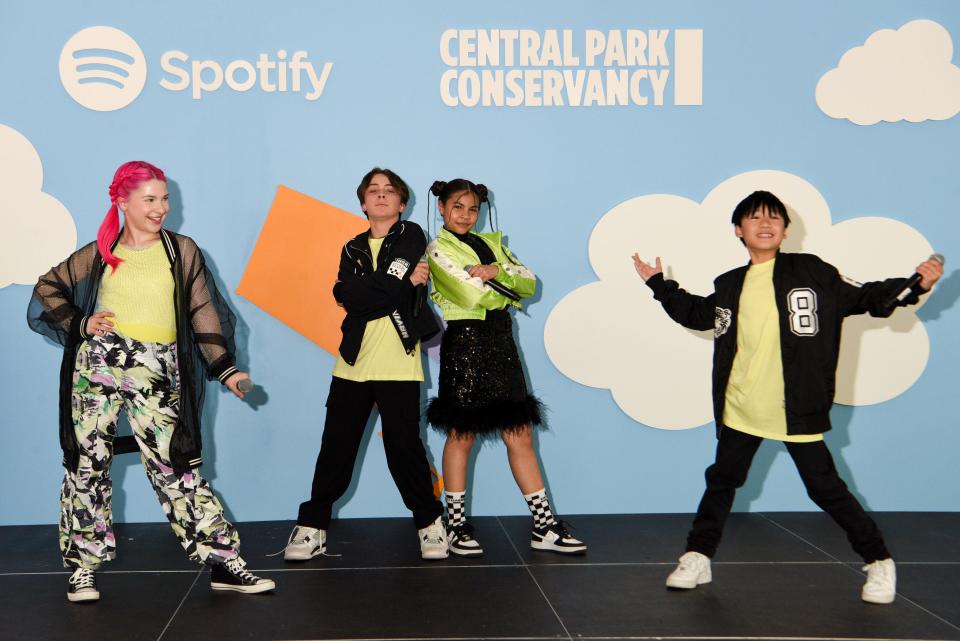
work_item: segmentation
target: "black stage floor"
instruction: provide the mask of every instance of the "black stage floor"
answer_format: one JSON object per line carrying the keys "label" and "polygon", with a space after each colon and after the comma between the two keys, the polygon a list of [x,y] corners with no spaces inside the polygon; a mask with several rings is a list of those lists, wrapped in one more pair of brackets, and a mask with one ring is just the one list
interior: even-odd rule
{"label": "black stage floor", "polygon": [[899,576],[897,602],[886,607],[860,602],[861,566],[837,527],[822,513],[733,514],[714,566],[713,583],[688,592],[667,591],[663,582],[682,549],[690,514],[572,516],[573,533],[591,545],[587,556],[570,558],[530,550],[528,517],[482,517],[473,520],[487,554],[479,560],[421,561],[410,519],[362,519],[334,521],[327,553],[341,554],[294,565],[268,554],[283,550],[292,522],[242,523],[243,553],[251,568],[278,581],[277,593],[262,596],[210,592],[208,572],[200,572],[186,560],[166,524],[117,525],[119,558],[97,574],[102,600],[92,604],[69,604],[65,596],[67,572],[60,567],[54,526],[0,527],[0,640],[147,640],[502,639],[960,639],[960,513],[876,513],[895,557]]}

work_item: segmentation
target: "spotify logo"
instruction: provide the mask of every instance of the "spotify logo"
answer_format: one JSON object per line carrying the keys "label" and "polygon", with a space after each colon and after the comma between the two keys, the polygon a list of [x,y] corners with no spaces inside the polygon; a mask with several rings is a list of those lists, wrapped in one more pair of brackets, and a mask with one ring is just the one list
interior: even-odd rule
{"label": "spotify logo", "polygon": [[89,109],[97,111],[114,111],[127,106],[140,94],[146,81],[147,69],[144,55],[138,44],[127,33],[111,27],[95,26],[78,32],[68,40],[61,52],[59,63],[60,79],[66,91],[76,102]]}

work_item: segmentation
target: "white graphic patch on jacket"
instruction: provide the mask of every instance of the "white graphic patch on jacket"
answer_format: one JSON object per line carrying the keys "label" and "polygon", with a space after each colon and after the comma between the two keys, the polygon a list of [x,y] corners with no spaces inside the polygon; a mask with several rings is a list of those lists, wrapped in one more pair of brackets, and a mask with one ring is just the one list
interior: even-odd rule
{"label": "white graphic patch on jacket", "polygon": [[402,258],[395,258],[388,267],[387,273],[401,280],[410,267],[410,262]]}
{"label": "white graphic patch on jacket", "polygon": [[732,312],[730,309],[716,307],[715,310],[715,329],[714,327],[715,338],[719,338],[727,332],[731,324]]}

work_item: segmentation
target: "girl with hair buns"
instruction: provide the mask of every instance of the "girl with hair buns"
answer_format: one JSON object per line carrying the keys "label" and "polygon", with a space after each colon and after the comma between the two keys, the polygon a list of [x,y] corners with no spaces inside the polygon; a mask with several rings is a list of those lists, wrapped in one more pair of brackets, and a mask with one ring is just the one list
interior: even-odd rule
{"label": "girl with hair buns", "polygon": [[[235,366],[233,335],[236,320],[217,289],[200,249],[192,239],[162,228],[170,206],[165,172],[141,160],[120,165],[109,188],[111,205],[94,242],[88,243],[38,279],[28,310],[29,327],[64,346],[60,380],[60,441],[64,454],[65,473],[61,493],[59,539],[64,566],[73,570],[68,583],[68,598],[72,603],[99,600],[95,571],[117,554],[112,524],[110,467],[119,412],[126,409],[147,475],[179,541],[190,559],[212,566],[211,589],[255,593],[273,590],[274,581],[250,574],[239,554],[239,537],[207,481],[197,472],[201,462],[200,414],[203,406],[204,374],[217,379],[240,399],[244,396],[237,383],[250,377]],[[125,218],[120,231],[119,213]]]}
{"label": "girl with hair buns", "polygon": [[465,516],[465,494],[468,457],[476,439],[500,437],[506,445],[510,468],[533,516],[531,548],[569,554],[582,554],[587,546],[570,535],[551,511],[532,441],[532,427],[542,424],[542,405],[528,390],[513,335],[509,307],[522,308],[521,300],[535,293],[536,277],[514,257],[502,241],[502,232],[479,233],[474,230],[482,204],[488,201],[488,188],[461,178],[448,182],[436,181],[431,188],[444,223],[438,235],[426,248],[433,287],[431,298],[438,305],[448,326],[442,338],[438,396],[430,401],[427,411],[428,422],[447,436],[443,456],[443,474],[447,505],[447,533],[450,552],[462,556],[479,556],[484,552]]}

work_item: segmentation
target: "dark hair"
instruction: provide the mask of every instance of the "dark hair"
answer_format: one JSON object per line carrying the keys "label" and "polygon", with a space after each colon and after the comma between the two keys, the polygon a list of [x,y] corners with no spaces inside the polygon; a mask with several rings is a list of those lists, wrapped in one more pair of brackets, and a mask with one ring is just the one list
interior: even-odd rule
{"label": "dark hair", "polygon": [[382,175],[386,176],[390,184],[399,194],[401,200],[401,204],[406,205],[408,202],[410,194],[409,188],[403,179],[391,170],[378,167],[373,167],[363,178],[356,191],[359,202],[363,205],[365,192],[376,175]]}
{"label": "dark hair", "polygon": [[732,224],[740,226],[741,222],[744,217],[753,215],[758,210],[765,209],[772,215],[778,216],[783,219],[785,228],[789,226],[790,220],[786,207],[775,195],[767,191],[758,190],[752,193],[741,201],[736,207],[733,212],[731,220]]}
{"label": "dark hair", "polygon": [[467,191],[476,195],[478,199],[478,204],[489,202],[488,195],[488,188],[482,184],[476,184],[466,179],[458,178],[447,182],[438,180],[433,183],[430,189],[431,193],[438,198],[440,202],[446,203],[449,198],[455,194],[460,192]]}

